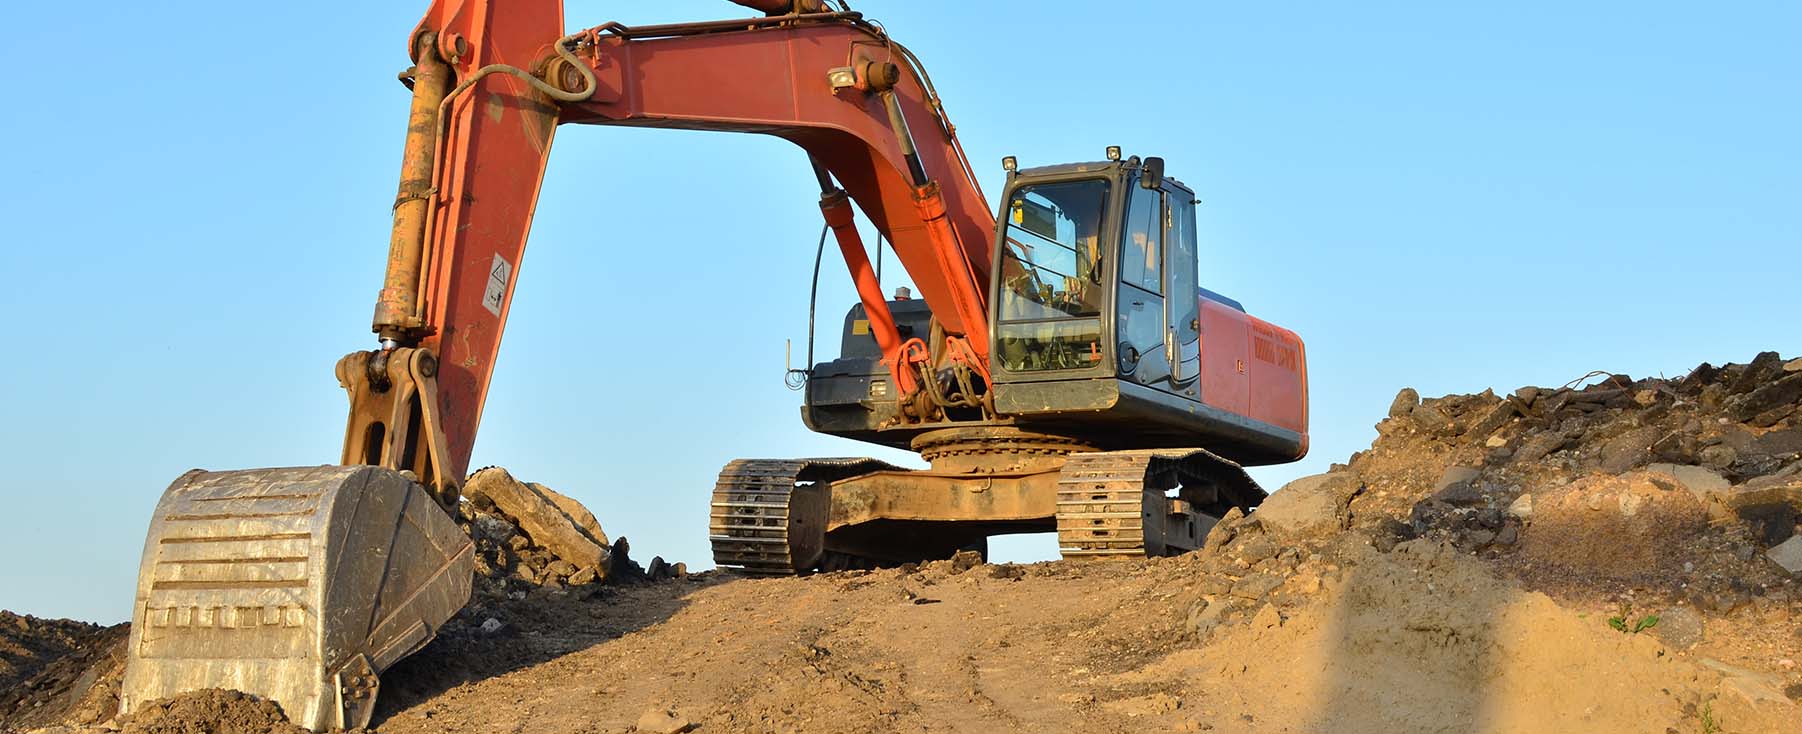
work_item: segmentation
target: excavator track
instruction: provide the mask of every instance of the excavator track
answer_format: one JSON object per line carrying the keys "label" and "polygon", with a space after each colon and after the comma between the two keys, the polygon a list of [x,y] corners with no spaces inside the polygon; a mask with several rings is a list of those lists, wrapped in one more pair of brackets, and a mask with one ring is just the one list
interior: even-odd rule
{"label": "excavator track", "polygon": [[[1248,511],[1262,501],[1266,493],[1236,464],[1203,449],[1161,449],[1070,454],[1059,476],[1056,520],[1060,551],[1064,558],[1138,558],[1179,553],[1196,548],[1214,521],[1231,506]],[[1171,489],[1179,490],[1177,498],[1165,495]]]}
{"label": "excavator track", "polygon": [[735,459],[722,470],[712,495],[710,511],[710,540],[716,565],[749,574],[772,575],[793,575],[813,570],[827,554],[823,546],[828,504],[826,487],[830,482],[875,471],[898,470],[894,465],[871,458],[813,458],[780,460],[762,459]]}

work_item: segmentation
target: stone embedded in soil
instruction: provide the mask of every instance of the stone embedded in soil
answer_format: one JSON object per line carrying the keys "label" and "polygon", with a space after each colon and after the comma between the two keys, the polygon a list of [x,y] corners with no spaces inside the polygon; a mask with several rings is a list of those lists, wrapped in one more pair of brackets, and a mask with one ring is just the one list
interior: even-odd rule
{"label": "stone embedded in soil", "polygon": [[1393,418],[1407,417],[1420,403],[1421,399],[1419,393],[1411,387],[1405,387],[1397,393],[1388,411],[1388,415]]}
{"label": "stone embedded in soil", "polygon": [[1529,438],[1512,456],[1512,461],[1518,464],[1526,464],[1536,462],[1551,454],[1561,450],[1570,441],[1567,437],[1554,432],[1536,434]]}
{"label": "stone embedded in soil", "polygon": [[1465,434],[1468,439],[1479,440],[1487,438],[1505,425],[1518,414],[1516,402],[1504,400],[1491,408],[1468,429]]}
{"label": "stone embedded in soil", "polygon": [[1430,435],[1450,435],[1454,430],[1454,425],[1443,409],[1436,405],[1424,403],[1408,414],[1419,430]]}
{"label": "stone embedded in soil", "polygon": [[1672,606],[1658,612],[1658,622],[1648,630],[1654,637],[1679,650],[1689,649],[1705,639],[1705,622],[1699,613],[1686,606]]}
{"label": "stone embedded in soil", "polygon": [[1792,577],[1802,577],[1802,535],[1797,535],[1766,551],[1766,557],[1776,564]]}
{"label": "stone embedded in soil", "polygon": [[1462,479],[1457,481],[1442,484],[1433,495],[1433,499],[1455,507],[1477,507],[1486,503],[1486,498],[1482,490],[1475,486],[1474,479]]}
{"label": "stone embedded in soil", "polygon": [[1802,396],[1802,373],[1791,373],[1781,379],[1761,386],[1734,403],[1730,413],[1731,418],[1741,421],[1749,420],[1766,411],[1777,407],[1796,403]]}
{"label": "stone embedded in soil", "polygon": [[1234,583],[1230,592],[1233,596],[1245,599],[1254,600],[1261,599],[1284,583],[1284,579],[1276,575],[1259,573],[1247,576]]}
{"label": "stone embedded in soil", "polygon": [[1506,509],[1506,514],[1522,521],[1530,520],[1533,516],[1534,504],[1533,495],[1525,492],[1510,502]]}
{"label": "stone embedded in soil", "polygon": [[636,731],[645,734],[680,734],[694,729],[695,725],[687,719],[668,710],[660,708],[654,708],[644,712],[638,719],[636,723]]}
{"label": "stone embedded in soil", "polygon": [[1347,526],[1348,506],[1352,496],[1364,488],[1361,480],[1355,472],[1341,471],[1305,477],[1292,481],[1266,499],[1252,516],[1266,529],[1275,534],[1292,537],[1313,537],[1336,532]]}
{"label": "stone embedded in soil", "polygon": [[1699,501],[1707,502],[1712,494],[1727,490],[1732,484],[1717,472],[1702,466],[1660,463],[1647,466],[1647,471],[1666,475],[1672,477],[1697,497]]}
{"label": "stone embedded in soil", "polygon": [[1652,458],[1651,447],[1664,435],[1662,428],[1647,426],[1630,431],[1615,438],[1603,445],[1600,456],[1600,470],[1612,474],[1620,474],[1650,462]]}
{"label": "stone embedded in soil", "polygon": [[973,550],[959,550],[950,559],[951,563],[949,571],[953,574],[959,574],[981,565],[983,561],[981,553]]}

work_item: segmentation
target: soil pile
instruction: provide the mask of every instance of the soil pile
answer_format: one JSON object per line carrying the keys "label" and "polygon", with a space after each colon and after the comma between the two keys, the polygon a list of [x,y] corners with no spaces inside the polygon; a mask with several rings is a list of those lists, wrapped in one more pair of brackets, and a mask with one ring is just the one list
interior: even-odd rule
{"label": "soil pile", "polygon": [[[623,539],[609,542],[596,521],[549,490],[489,469],[473,477],[460,518],[479,551],[475,599],[422,651],[386,672],[375,721],[382,733],[517,730],[560,732],[1220,731],[1243,732],[1802,732],[1802,639],[1801,540],[1796,525],[1802,492],[1802,364],[1768,352],[1745,364],[1701,367],[1681,379],[1638,379],[1601,372],[1567,386],[1422,399],[1410,389],[1398,396],[1372,447],[1327,473],[1291,482],[1252,514],[1228,513],[1197,553],[1156,560],[987,565],[977,553],[900,568],[761,580],[632,563]],[[0,718],[0,728],[36,725],[77,688],[62,683],[63,698],[35,707],[36,719]],[[104,681],[104,660],[68,666]]]}
{"label": "soil pile", "polygon": [[[576,644],[565,654],[443,690],[386,712],[379,729],[393,733],[476,730],[503,720],[541,731],[627,732],[649,720],[703,732],[1076,731],[1248,731],[1253,732],[1538,731],[1573,728],[1601,732],[1688,731],[1771,732],[1793,727],[1797,712],[1780,677],[1682,653],[1655,636],[1614,630],[1602,616],[1574,610],[1496,577],[1482,560],[1441,541],[1400,542],[1385,554],[1354,530],[1323,546],[1305,542],[1256,561],[1262,540],[1292,542],[1246,517],[1233,541],[1209,551],[1172,559],[1010,566],[946,560],[914,568],[838,572],[793,579],[734,580],[710,573],[654,589],[658,603],[642,598],[597,611],[623,628],[579,642],[551,630],[521,630],[514,639],[521,648]],[[1224,577],[1224,590],[1199,582]]]}
{"label": "soil pile", "polygon": [[1349,525],[1370,533],[1380,547],[1418,537],[1443,540],[1480,557],[1527,589],[1544,591],[1564,605],[1607,615],[1660,618],[1650,630],[1709,656],[1754,669],[1790,676],[1801,648],[1795,620],[1802,619],[1802,538],[1796,535],[1802,500],[1802,362],[1767,352],[1744,364],[1702,365],[1684,377],[1639,379],[1602,372],[1561,388],[1523,387],[1504,397],[1491,392],[1421,400],[1409,389],[1398,395],[1388,417],[1378,424],[1379,439],[1330,474],[1351,491]]}
{"label": "soil pile", "polygon": [[122,675],[129,624],[106,627],[63,620],[50,621],[0,611],[0,646],[10,653],[4,658],[11,677],[0,688],[0,731],[46,726],[60,723],[89,724],[102,722],[115,714],[119,679]]}
{"label": "soil pile", "polygon": [[47,664],[73,651],[101,628],[95,625],[67,620],[49,620],[0,610],[0,689],[8,689],[30,677]]}
{"label": "soil pile", "polygon": [[277,704],[239,692],[215,689],[206,689],[181,694],[172,698],[148,702],[135,713],[119,722],[123,734],[310,734],[308,730],[290,724]]}

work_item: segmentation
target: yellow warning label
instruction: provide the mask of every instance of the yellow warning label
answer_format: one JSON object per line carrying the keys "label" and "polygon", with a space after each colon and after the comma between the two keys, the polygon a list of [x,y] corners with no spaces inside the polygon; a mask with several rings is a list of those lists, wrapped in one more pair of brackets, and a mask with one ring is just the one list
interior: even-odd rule
{"label": "yellow warning label", "polygon": [[855,335],[866,335],[870,333],[869,322],[867,319],[856,319],[852,325],[852,333]]}

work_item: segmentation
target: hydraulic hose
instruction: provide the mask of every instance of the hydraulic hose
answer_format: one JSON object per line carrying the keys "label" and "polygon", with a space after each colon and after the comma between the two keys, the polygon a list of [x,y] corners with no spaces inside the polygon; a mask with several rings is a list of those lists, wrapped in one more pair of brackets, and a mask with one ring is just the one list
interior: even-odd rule
{"label": "hydraulic hose", "polygon": [[[584,83],[584,89],[575,92],[565,91],[534,76],[526,70],[508,64],[492,64],[481,67],[449,91],[439,104],[434,137],[435,142],[430,181],[434,184],[428,193],[435,199],[444,157],[450,107],[465,93],[485,77],[498,73],[503,73],[523,80],[534,89],[560,102],[579,102],[591,98],[597,90],[598,82],[592,70],[575,55],[571,47],[585,38],[594,38],[594,32],[590,30],[564,36],[554,43],[556,55],[579,73]],[[415,303],[424,310],[426,279],[421,277],[418,282]],[[425,236],[430,237],[437,207],[433,205],[427,208]],[[430,264],[424,263],[420,272],[427,272]],[[429,247],[425,255],[429,257]]]}

